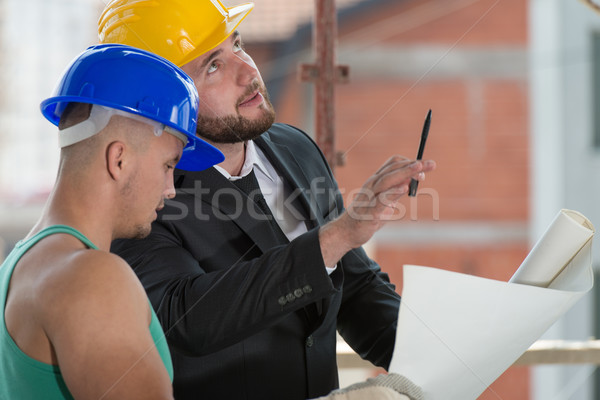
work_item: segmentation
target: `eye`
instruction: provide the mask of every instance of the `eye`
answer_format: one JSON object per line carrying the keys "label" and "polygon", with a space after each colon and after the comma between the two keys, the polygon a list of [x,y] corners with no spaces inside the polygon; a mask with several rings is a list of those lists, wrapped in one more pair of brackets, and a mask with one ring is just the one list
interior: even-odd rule
{"label": "eye", "polygon": [[208,72],[209,74],[215,72],[218,68],[218,66],[216,62],[212,62],[209,66],[207,70],[207,74]]}
{"label": "eye", "polygon": [[175,168],[175,164],[173,163],[169,163],[165,164],[165,167],[167,171],[173,170]]}
{"label": "eye", "polygon": [[233,43],[233,49],[234,53],[236,53],[240,51],[244,51],[244,46],[240,39]]}

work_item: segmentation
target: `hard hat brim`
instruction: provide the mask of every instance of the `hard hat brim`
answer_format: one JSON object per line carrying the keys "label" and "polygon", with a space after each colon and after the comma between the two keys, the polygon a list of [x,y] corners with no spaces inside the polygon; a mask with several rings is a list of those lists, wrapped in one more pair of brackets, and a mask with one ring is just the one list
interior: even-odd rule
{"label": "hard hat brim", "polygon": [[181,170],[190,171],[201,171],[211,167],[224,161],[225,159],[224,155],[216,148],[210,144],[198,138],[188,135],[188,144],[184,148],[181,158],[176,167]]}

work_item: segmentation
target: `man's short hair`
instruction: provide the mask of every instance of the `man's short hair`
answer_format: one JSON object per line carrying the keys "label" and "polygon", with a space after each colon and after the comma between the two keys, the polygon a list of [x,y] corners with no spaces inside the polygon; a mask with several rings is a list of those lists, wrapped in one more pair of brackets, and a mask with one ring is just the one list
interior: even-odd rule
{"label": "man's short hair", "polygon": [[76,102],[70,102],[67,106],[61,116],[58,127],[60,131],[75,125],[88,119],[90,115],[93,104]]}

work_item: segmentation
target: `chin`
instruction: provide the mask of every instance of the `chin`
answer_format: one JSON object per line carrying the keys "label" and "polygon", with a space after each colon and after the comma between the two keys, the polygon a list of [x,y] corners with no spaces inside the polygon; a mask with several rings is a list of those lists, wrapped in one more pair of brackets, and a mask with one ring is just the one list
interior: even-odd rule
{"label": "chin", "polygon": [[134,228],[129,234],[127,238],[132,239],[142,239],[146,237],[150,234],[151,230],[151,224],[146,224],[144,225],[139,225]]}
{"label": "chin", "polygon": [[255,139],[270,128],[275,119],[275,115],[273,111],[267,107],[260,109],[260,113],[251,119],[240,115],[229,115],[218,118],[207,118],[199,115],[197,129],[197,135],[214,143],[228,144],[239,143]]}

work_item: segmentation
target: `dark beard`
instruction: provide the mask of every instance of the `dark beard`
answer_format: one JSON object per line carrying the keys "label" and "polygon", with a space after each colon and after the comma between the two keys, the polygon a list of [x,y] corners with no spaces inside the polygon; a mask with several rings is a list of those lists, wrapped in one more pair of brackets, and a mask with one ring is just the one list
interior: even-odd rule
{"label": "dark beard", "polygon": [[[213,118],[199,115],[196,132],[198,136],[206,139],[214,143],[221,143],[230,144],[244,142],[255,139],[271,127],[275,119],[275,113],[266,90],[260,90],[265,102],[259,107],[262,112],[261,117],[255,120],[250,120],[240,115],[230,115],[217,118]],[[249,94],[258,85],[252,85],[247,92]]]}
{"label": "dark beard", "polygon": [[219,118],[205,118],[199,119],[196,132],[198,136],[206,139],[214,143],[236,143],[254,139],[270,128],[274,121],[274,112],[265,112],[261,118],[253,121],[241,116],[235,116],[231,115]]}

